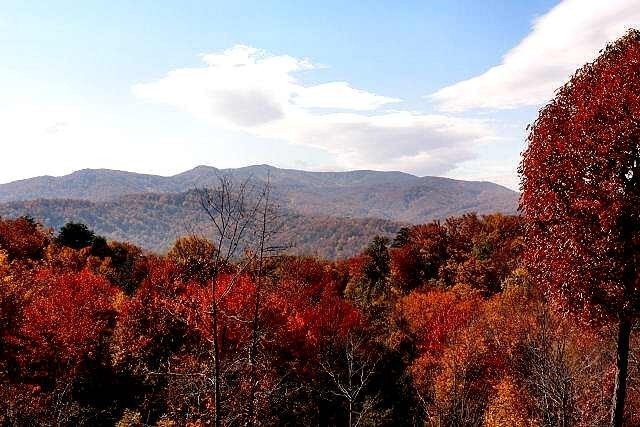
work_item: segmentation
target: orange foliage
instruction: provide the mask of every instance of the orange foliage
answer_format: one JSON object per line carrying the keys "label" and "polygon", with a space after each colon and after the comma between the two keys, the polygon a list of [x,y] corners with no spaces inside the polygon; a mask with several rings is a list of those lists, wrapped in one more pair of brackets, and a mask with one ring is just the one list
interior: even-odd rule
{"label": "orange foliage", "polygon": [[504,377],[495,387],[495,393],[491,399],[485,415],[484,424],[487,427],[533,427],[540,424],[531,419],[529,409],[526,404],[531,400],[526,390],[515,383],[511,377]]}
{"label": "orange foliage", "polygon": [[29,218],[22,217],[14,220],[4,220],[0,218],[0,249],[5,250],[9,259],[21,259],[23,258],[36,259],[41,257],[45,248],[48,244],[50,240],[50,232],[42,229],[42,227]]}

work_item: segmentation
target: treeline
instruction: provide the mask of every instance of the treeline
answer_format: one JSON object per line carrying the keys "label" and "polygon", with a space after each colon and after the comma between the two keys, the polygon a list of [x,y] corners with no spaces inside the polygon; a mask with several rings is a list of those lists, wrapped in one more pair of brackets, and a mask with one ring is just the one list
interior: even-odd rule
{"label": "treeline", "polygon": [[[376,238],[362,254],[343,261],[279,255],[256,257],[249,254],[222,263],[218,247],[199,237],[180,238],[166,256],[153,255],[127,243],[107,242],[80,224],[68,224],[56,235],[30,219],[0,220],[0,425],[422,425],[447,426],[591,426],[607,424],[615,361],[615,344],[610,327],[577,322],[546,301],[541,288],[530,279],[522,262],[523,224],[519,216],[465,216],[402,229],[394,239]],[[629,425],[640,425],[637,358],[632,352],[626,410]]]}

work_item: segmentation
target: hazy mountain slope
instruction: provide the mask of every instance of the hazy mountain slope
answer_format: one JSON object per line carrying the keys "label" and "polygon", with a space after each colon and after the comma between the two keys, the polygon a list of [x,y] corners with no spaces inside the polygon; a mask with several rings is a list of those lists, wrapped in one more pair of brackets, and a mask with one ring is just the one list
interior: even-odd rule
{"label": "hazy mountain slope", "polygon": [[93,200],[106,200],[128,194],[163,191],[161,189],[166,186],[167,178],[157,176],[110,170],[93,170],[85,169],[60,177],[45,176],[22,180],[0,185],[0,202],[37,199],[44,198],[63,198]]}
{"label": "hazy mountain slope", "polygon": [[[192,192],[175,194],[145,194],[124,196],[117,200],[102,202],[56,199],[13,202],[0,205],[0,216],[11,217],[30,215],[47,226],[57,229],[68,221],[83,222],[97,232],[111,239],[128,241],[148,249],[161,252],[167,249],[177,237],[195,232],[210,235],[211,231],[198,205],[197,195]],[[315,254],[329,258],[336,258],[350,256],[362,250],[376,234],[392,237],[400,227],[399,223],[375,218],[355,219],[304,215],[288,211],[283,214],[284,227],[277,243],[294,245],[290,253]]]}
{"label": "hazy mountain slope", "polygon": [[469,182],[433,177],[423,177],[411,181],[382,183],[375,185],[363,185],[340,188],[310,188],[290,190],[284,194],[276,189],[282,203],[288,207],[302,213],[315,215],[329,214],[345,217],[367,217],[382,218],[411,223],[422,223],[435,219],[439,219],[470,212],[475,212],[481,214],[499,212],[513,214],[517,210],[518,194],[504,187],[488,182]]}
{"label": "hazy mountain slope", "polygon": [[250,178],[257,180],[265,180],[269,174],[273,185],[284,188],[333,187],[354,186],[362,184],[374,184],[417,179],[413,175],[397,172],[358,171],[344,172],[310,172],[287,169],[281,169],[266,165],[257,165],[235,169],[218,169],[207,166],[199,166],[193,169],[173,176],[167,177],[103,169],[84,169],[65,176],[57,177],[46,176],[27,179],[0,185],[0,202],[38,199],[43,198],[63,198],[99,201],[108,200],[129,194],[175,192],[187,191],[196,187],[205,187],[215,185],[219,176],[228,174],[239,180]]}
{"label": "hazy mountain slope", "polygon": [[355,171],[345,172],[310,172],[286,169],[280,169],[265,165],[259,165],[236,169],[219,170],[211,167],[201,166],[171,177],[165,177],[107,170],[83,170],[59,178],[41,177],[0,185],[0,202],[40,199],[81,199],[95,201],[109,201],[124,195],[144,193],[174,193],[187,191],[194,188],[215,186],[219,175],[227,174],[238,180],[251,178],[257,181],[265,180],[269,176],[273,186],[273,192],[283,206],[290,210],[309,215],[368,218],[380,218],[417,223],[472,211],[480,213],[499,212],[514,213],[517,205],[518,193],[492,183],[464,181],[433,177],[418,177],[400,172]]}

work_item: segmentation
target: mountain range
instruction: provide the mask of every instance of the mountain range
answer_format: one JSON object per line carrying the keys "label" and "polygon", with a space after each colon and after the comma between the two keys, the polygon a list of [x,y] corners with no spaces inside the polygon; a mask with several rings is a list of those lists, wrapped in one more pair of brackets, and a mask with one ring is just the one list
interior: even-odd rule
{"label": "mountain range", "polygon": [[296,253],[312,253],[333,258],[351,255],[360,250],[376,234],[391,236],[403,225],[416,224],[471,212],[480,214],[498,212],[511,214],[516,212],[519,193],[490,182],[464,181],[430,176],[420,177],[401,172],[359,171],[337,172],[312,172],[257,165],[235,169],[219,169],[203,165],[170,177],[101,169],[84,169],[62,177],[43,176],[0,185],[0,216],[7,217],[30,215],[50,227],[58,228],[69,220],[83,222],[108,238],[130,241],[150,250],[165,251],[178,236],[203,228],[206,221],[199,207],[194,188],[216,188],[220,176],[227,176],[236,181],[250,180],[259,183],[270,180],[274,197],[287,219],[283,237],[294,241]]}

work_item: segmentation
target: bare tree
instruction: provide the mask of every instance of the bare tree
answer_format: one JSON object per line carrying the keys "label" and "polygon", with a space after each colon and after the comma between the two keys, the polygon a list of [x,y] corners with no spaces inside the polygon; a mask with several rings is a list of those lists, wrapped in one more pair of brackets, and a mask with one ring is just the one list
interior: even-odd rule
{"label": "bare tree", "polygon": [[531,374],[528,380],[529,386],[533,393],[538,411],[545,425],[564,427],[574,424],[576,416],[576,393],[574,379],[571,370],[570,363],[567,359],[567,342],[561,341],[552,343],[544,328],[539,341],[529,349],[531,360]]}
{"label": "bare tree", "polygon": [[[222,314],[220,304],[232,290],[239,276],[250,271],[254,277],[255,289],[251,318],[233,320],[250,324],[250,337],[247,355],[249,388],[249,394],[245,413],[247,425],[256,425],[258,417],[257,402],[260,382],[258,372],[258,360],[261,349],[262,333],[260,318],[262,307],[262,293],[265,259],[281,252],[287,246],[276,246],[271,243],[283,225],[277,207],[272,201],[270,175],[264,184],[257,188],[249,178],[237,184],[230,176],[220,176],[217,189],[204,189],[198,190],[201,207],[213,227],[216,249],[213,262],[213,274],[210,282],[213,296],[210,308],[212,340],[213,379],[215,412],[213,422],[215,426],[221,426],[222,403],[223,399],[221,387],[222,379],[222,368],[219,325]],[[218,283],[216,276],[225,269],[234,271],[234,277],[226,284],[224,289],[217,289]],[[231,269],[230,264],[235,260],[235,266]]]}
{"label": "bare tree", "polygon": [[[213,413],[206,411],[202,414],[191,413],[196,419],[208,414],[214,426],[234,424],[257,425],[262,416],[261,411],[266,405],[259,405],[260,398],[271,398],[282,381],[271,381],[269,390],[264,386],[268,382],[260,375],[267,372],[269,363],[263,352],[265,338],[261,320],[263,309],[263,292],[266,261],[289,247],[271,244],[284,224],[279,210],[272,199],[270,175],[265,182],[254,182],[251,177],[241,181],[222,174],[214,188],[196,189],[198,203],[210,227],[191,227],[191,237],[180,239],[170,253],[172,257],[183,263],[188,277],[195,277],[210,287],[211,299],[204,316],[210,333],[196,359],[185,365],[180,361],[172,366],[171,360],[161,369],[150,374],[168,378],[175,391],[197,406],[208,400],[204,396],[213,397]],[[252,277],[255,290],[249,311],[242,313],[230,313],[225,308],[225,303],[242,277]],[[238,325],[245,335],[230,347],[226,340],[227,328],[230,324]],[[199,310],[197,301],[183,301],[187,310]],[[186,324],[188,319],[180,319]]]}
{"label": "bare tree", "polygon": [[248,179],[236,185],[229,176],[219,176],[217,189],[200,189],[198,192],[202,209],[207,216],[215,231],[216,250],[214,254],[213,267],[213,274],[210,280],[212,296],[209,312],[211,317],[212,343],[211,353],[213,364],[214,412],[213,424],[217,427],[221,426],[222,412],[222,403],[221,382],[222,378],[221,355],[219,338],[220,310],[219,303],[231,290],[236,280],[231,280],[222,292],[217,288],[218,284],[217,276],[224,268],[228,268],[231,260],[237,253],[239,247],[254,224],[262,202],[261,198],[253,199],[254,188]]}
{"label": "bare tree", "polygon": [[260,207],[259,221],[256,228],[257,240],[257,247],[255,277],[256,290],[255,291],[252,317],[251,338],[249,352],[249,370],[250,392],[247,415],[247,424],[251,426],[258,424],[258,407],[257,403],[260,381],[258,377],[258,361],[261,349],[262,333],[262,326],[260,320],[260,315],[262,308],[262,294],[265,259],[278,254],[287,247],[272,245],[272,241],[283,225],[278,208],[271,202],[271,185],[269,174],[261,195],[262,203]]}
{"label": "bare tree", "polygon": [[348,408],[348,423],[350,427],[360,425],[365,416],[373,407],[376,399],[364,399],[366,389],[372,376],[375,372],[378,361],[371,352],[364,348],[365,341],[363,337],[349,334],[348,338],[338,351],[331,356],[329,350],[320,363],[323,370],[329,377],[333,385],[332,394],[346,401]]}
{"label": "bare tree", "polygon": [[538,333],[523,350],[523,367],[526,367],[525,382],[533,399],[534,406],[541,423],[548,426],[597,425],[605,425],[609,418],[609,406],[610,402],[602,372],[610,366],[611,347],[581,346],[578,341],[586,339],[575,332],[578,326],[567,319],[554,313],[544,304],[538,315]]}

